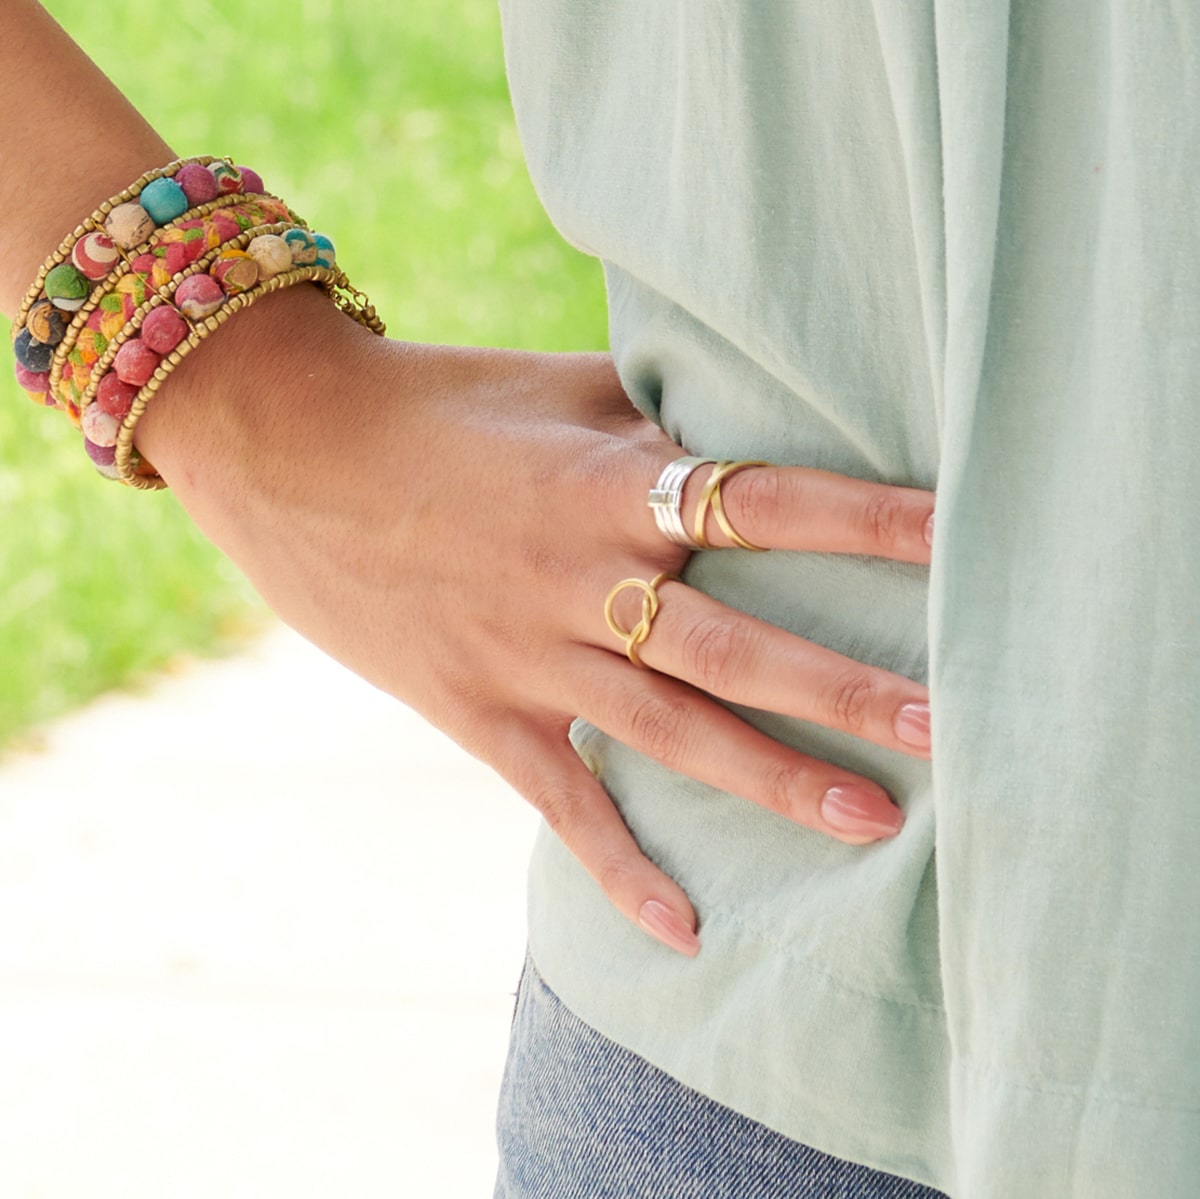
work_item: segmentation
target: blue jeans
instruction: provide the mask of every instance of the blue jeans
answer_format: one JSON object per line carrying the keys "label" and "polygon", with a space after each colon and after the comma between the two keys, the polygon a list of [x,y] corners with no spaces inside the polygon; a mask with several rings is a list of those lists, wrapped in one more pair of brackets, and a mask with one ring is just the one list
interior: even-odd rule
{"label": "blue jeans", "polygon": [[929,1187],[825,1155],[789,1139],[701,1095],[599,1034],[568,1011],[527,961],[519,990],[498,1116],[499,1169],[494,1199],[947,1199]]}

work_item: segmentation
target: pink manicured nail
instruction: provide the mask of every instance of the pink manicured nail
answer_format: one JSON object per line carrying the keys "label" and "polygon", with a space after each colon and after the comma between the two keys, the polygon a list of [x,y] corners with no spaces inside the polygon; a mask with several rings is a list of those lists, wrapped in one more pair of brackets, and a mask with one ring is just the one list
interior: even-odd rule
{"label": "pink manicured nail", "polygon": [[638,918],[642,928],[668,947],[689,957],[693,957],[699,952],[700,944],[696,935],[680,916],[666,905],[656,900],[648,900],[641,907]]}
{"label": "pink manicured nail", "polygon": [[929,749],[931,744],[930,715],[930,707],[928,703],[911,703],[903,706],[898,712],[894,722],[894,728],[898,738],[906,744],[919,749]]}
{"label": "pink manicured nail", "polygon": [[924,538],[928,546],[932,547],[934,538],[935,515],[931,513],[926,522],[924,528]]}
{"label": "pink manicured nail", "polygon": [[903,825],[903,815],[882,792],[855,785],[843,785],[831,788],[822,798],[821,813],[826,822],[835,830],[857,837],[867,837],[874,840],[895,836]]}

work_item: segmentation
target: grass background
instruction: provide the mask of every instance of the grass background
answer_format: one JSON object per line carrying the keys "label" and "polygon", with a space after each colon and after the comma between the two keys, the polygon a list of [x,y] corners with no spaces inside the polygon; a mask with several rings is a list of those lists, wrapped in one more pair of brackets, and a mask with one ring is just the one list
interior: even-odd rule
{"label": "grass background", "polygon": [[[375,302],[393,335],[412,340],[549,349],[597,349],[606,343],[600,268],[567,247],[548,226],[526,175],[506,91],[496,0],[442,0],[429,6],[376,0],[189,0],[136,0],[100,8],[88,0],[46,0],[46,6],[182,155],[214,153],[247,163],[315,227],[332,235],[347,273]],[[31,404],[6,369],[0,381],[0,749],[33,726],[107,689],[144,678],[183,654],[223,652],[265,618],[237,571],[196,533],[169,493],[141,494],[104,482],[92,471],[68,422]]]}

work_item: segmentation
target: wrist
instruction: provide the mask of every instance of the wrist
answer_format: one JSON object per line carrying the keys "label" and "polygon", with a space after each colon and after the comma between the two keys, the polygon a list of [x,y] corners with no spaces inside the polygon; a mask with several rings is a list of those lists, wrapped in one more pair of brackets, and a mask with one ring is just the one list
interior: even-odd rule
{"label": "wrist", "polygon": [[318,287],[303,285],[267,297],[232,320],[181,363],[138,422],[135,439],[138,449],[156,468],[208,534],[221,542],[209,525],[224,512],[256,511],[265,504],[282,505],[301,501],[307,476],[297,465],[308,461],[315,469],[331,454],[360,406],[368,367],[384,341],[342,313]]}

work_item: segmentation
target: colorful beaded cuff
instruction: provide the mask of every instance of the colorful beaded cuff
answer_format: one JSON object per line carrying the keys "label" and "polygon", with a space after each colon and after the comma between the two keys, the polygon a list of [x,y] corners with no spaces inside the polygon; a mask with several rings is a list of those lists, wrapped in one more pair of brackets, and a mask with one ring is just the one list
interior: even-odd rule
{"label": "colorful beaded cuff", "polygon": [[21,306],[14,329],[17,380],[36,402],[61,409],[83,432],[86,451],[100,473],[142,489],[166,486],[132,446],[136,423],[171,369],[229,318],[265,295],[300,282],[315,282],[351,317],[380,335],[385,329],[373,307],[337,267],[333,241],[309,229],[283,202],[265,193],[257,173],[226,160],[206,157],[178,161],[143,176],[78,226],[44,265]]}

